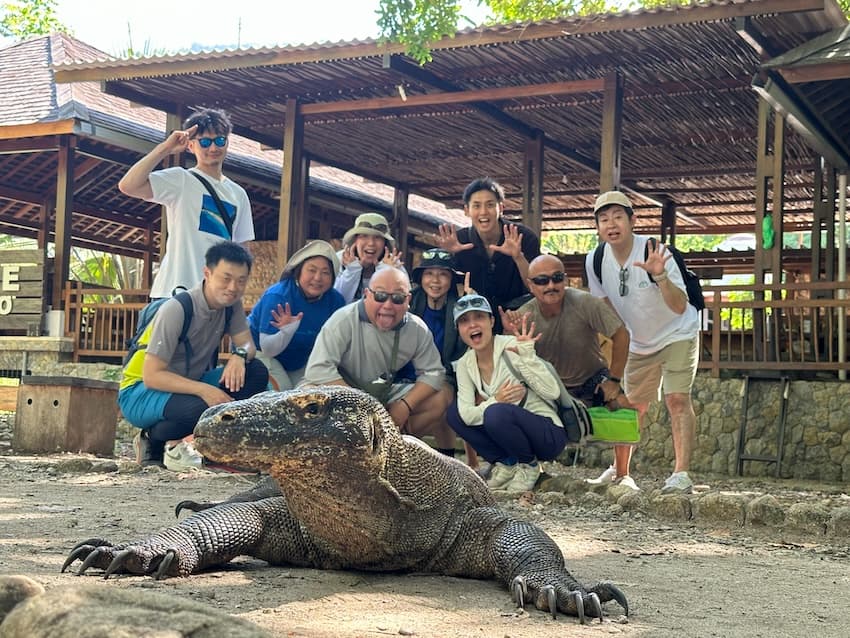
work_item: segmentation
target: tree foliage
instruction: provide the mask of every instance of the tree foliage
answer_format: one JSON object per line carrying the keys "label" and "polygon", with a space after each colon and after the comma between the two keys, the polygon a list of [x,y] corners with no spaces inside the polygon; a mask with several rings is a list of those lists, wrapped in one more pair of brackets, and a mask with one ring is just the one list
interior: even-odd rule
{"label": "tree foliage", "polygon": [[[462,23],[474,25],[473,21],[463,14],[462,0],[379,0],[378,23],[382,39],[405,45],[408,56],[423,64],[431,60],[430,43],[454,35]],[[508,23],[543,20],[637,9],[680,6],[698,3],[690,0],[477,0],[478,6],[485,6],[491,11],[487,23]],[[850,17],[850,0],[836,0],[846,16]]]}
{"label": "tree foliage", "polygon": [[56,8],[57,0],[10,0],[0,4],[0,35],[13,38],[19,41],[38,36],[44,36],[57,31],[68,32],[67,28],[60,22],[56,14]]}

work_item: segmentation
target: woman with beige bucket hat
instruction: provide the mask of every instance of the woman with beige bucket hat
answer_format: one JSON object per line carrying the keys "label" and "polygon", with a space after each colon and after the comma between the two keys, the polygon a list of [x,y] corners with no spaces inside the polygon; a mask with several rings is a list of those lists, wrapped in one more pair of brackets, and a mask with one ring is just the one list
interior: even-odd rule
{"label": "woman with beige bucket hat", "polygon": [[333,287],[341,265],[331,244],[321,240],[313,240],[294,253],[285,266],[279,282],[268,288],[254,307],[248,320],[254,341],[258,346],[257,357],[269,368],[270,376],[279,390],[292,389],[300,380],[320,329],[331,315],[345,304],[341,294]]}
{"label": "woman with beige bucket hat", "polygon": [[334,286],[340,292],[347,303],[360,299],[378,265],[384,264],[404,269],[400,254],[395,248],[395,240],[389,232],[389,225],[385,217],[378,213],[370,212],[359,215],[356,219],[353,227],[346,232],[343,238],[344,249],[336,253],[343,266]]}

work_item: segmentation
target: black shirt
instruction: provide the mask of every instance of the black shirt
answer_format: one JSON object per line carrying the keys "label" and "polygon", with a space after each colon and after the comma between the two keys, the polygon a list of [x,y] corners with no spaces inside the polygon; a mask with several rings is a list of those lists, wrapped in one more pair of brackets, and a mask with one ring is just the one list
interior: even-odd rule
{"label": "black shirt", "polygon": [[[494,252],[492,258],[487,253],[486,247],[473,226],[457,230],[457,239],[461,244],[472,243],[474,247],[454,254],[454,263],[457,270],[470,273],[470,285],[475,291],[488,299],[492,305],[498,327],[500,326],[498,306],[505,307],[506,303],[528,292],[525,282],[512,257],[499,252]],[[529,262],[540,254],[540,241],[536,234],[529,228],[521,224],[514,224],[522,236],[521,243],[521,251]],[[504,229],[506,222],[500,218],[501,231],[498,245],[503,245],[505,238]]]}

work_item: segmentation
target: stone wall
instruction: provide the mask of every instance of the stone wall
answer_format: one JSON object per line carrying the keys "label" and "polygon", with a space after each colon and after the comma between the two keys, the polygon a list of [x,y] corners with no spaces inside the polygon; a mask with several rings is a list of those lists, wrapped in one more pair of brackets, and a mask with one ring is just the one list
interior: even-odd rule
{"label": "stone wall", "polygon": [[[850,481],[850,383],[834,381],[791,381],[789,392],[781,471],[781,477],[827,481]],[[699,374],[694,385],[693,396],[697,422],[696,442],[691,467],[695,473],[734,475],[736,470],[738,435],[742,418],[742,379],[718,379]],[[781,405],[781,385],[779,380],[751,380],[749,386],[746,454],[775,456]],[[674,458],[669,416],[663,405],[655,404],[650,408],[640,444],[633,457],[633,468],[637,471],[671,471]],[[587,463],[603,465],[610,462],[612,457],[608,447],[590,446],[581,454]],[[747,461],[744,465],[744,476],[774,476],[774,463]]]}

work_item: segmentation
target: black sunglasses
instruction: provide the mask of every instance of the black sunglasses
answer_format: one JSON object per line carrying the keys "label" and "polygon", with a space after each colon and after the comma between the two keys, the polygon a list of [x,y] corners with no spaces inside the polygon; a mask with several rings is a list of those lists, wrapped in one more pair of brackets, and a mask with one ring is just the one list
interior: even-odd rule
{"label": "black sunglasses", "polygon": [[619,270],[619,278],[620,282],[619,295],[623,297],[628,295],[629,289],[627,283],[629,276],[629,269],[624,267]]}
{"label": "black sunglasses", "polygon": [[535,277],[531,277],[530,281],[536,285],[543,286],[548,285],[550,282],[559,283],[563,282],[565,279],[565,272],[557,272],[550,275],[540,275]]}
{"label": "black sunglasses", "polygon": [[429,249],[422,252],[422,259],[435,259],[447,260],[451,259],[452,255],[450,252],[444,250],[434,249]]}
{"label": "black sunglasses", "polygon": [[372,224],[367,221],[362,221],[355,226],[355,232],[357,228],[364,228],[376,230],[382,233],[388,233],[389,227],[385,224],[380,223],[378,224]]}
{"label": "black sunglasses", "polygon": [[217,147],[221,148],[225,146],[227,142],[227,136],[220,135],[213,138],[206,137],[198,138],[197,141],[200,146],[205,149],[210,147],[214,142]]}
{"label": "black sunglasses", "polygon": [[486,300],[482,297],[470,297],[468,298],[462,298],[455,303],[455,307],[458,309],[463,310],[469,307],[477,308],[485,306]]}
{"label": "black sunglasses", "polygon": [[375,301],[379,303],[385,303],[389,298],[394,305],[401,305],[405,303],[408,297],[408,293],[389,293],[382,291],[376,291],[370,288],[368,290],[370,291]]}

